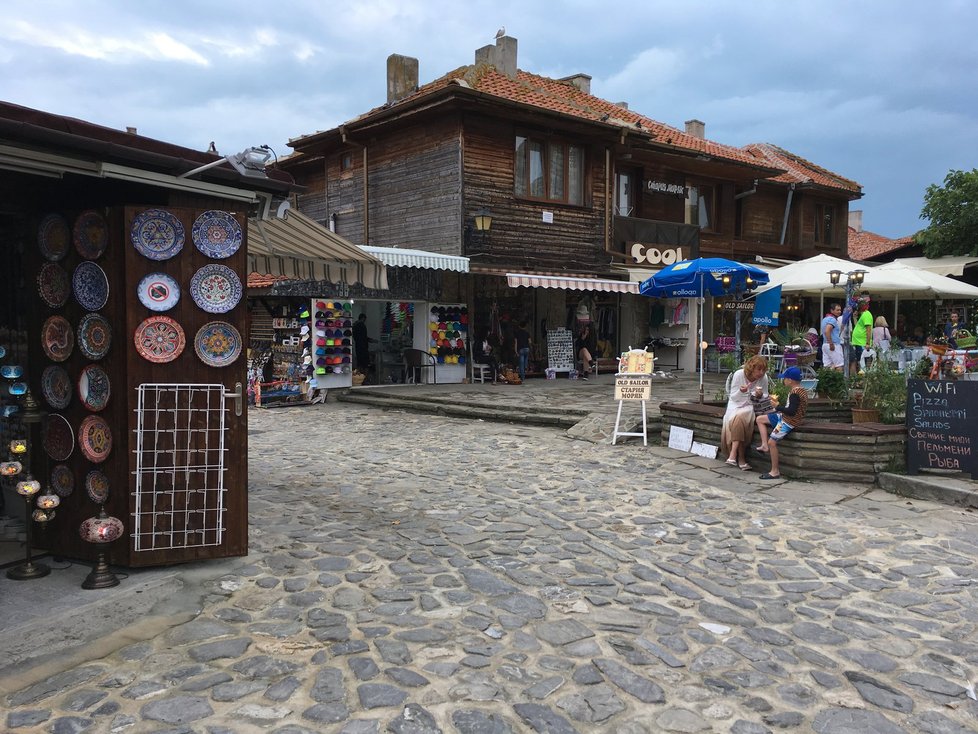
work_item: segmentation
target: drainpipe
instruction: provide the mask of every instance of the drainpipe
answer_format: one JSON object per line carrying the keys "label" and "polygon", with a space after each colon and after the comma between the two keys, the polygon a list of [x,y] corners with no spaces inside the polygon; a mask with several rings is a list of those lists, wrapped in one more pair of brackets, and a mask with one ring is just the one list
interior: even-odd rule
{"label": "drainpipe", "polygon": [[735,195],[734,199],[738,200],[748,196],[756,193],[757,189],[757,181],[756,178],[753,182],[753,186],[750,190],[746,190],[740,193]]}
{"label": "drainpipe", "polygon": [[362,150],[363,184],[363,190],[362,194],[363,202],[363,245],[369,245],[369,213],[368,162],[367,146],[357,141],[352,140],[349,136],[345,126],[340,126],[341,139],[344,144],[359,146]]}
{"label": "drainpipe", "polygon": [[786,233],[793,195],[795,188],[795,184],[790,184],[787,198],[779,244],[784,245]]}
{"label": "drainpipe", "polygon": [[604,238],[604,249],[606,253],[610,251],[610,230],[613,225],[611,219],[611,196],[612,198],[611,174],[610,149],[606,147],[605,152],[605,215]]}

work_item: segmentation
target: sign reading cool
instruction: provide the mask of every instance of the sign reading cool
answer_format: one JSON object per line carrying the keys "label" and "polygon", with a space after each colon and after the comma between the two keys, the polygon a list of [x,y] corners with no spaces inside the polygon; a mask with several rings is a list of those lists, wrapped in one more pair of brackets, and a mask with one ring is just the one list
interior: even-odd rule
{"label": "sign reading cool", "polygon": [[642,263],[670,265],[683,260],[682,248],[678,248],[661,250],[656,247],[652,247],[636,242],[631,247],[630,253],[636,263]]}

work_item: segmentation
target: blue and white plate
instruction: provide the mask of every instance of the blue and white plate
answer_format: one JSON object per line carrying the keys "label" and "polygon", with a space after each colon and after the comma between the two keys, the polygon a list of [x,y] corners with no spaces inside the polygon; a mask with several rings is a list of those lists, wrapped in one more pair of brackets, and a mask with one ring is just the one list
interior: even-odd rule
{"label": "blue and white plate", "polygon": [[192,228],[192,239],[198,250],[207,256],[216,259],[224,259],[234,254],[240,247],[243,241],[242,229],[236,219],[229,212],[214,210],[203,212],[195,221]]}
{"label": "blue and white plate", "polygon": [[180,298],[180,287],[176,280],[170,276],[163,273],[150,273],[142,278],[137,287],[137,294],[141,303],[149,309],[156,312],[168,311],[178,303]]}
{"label": "blue and white plate", "polygon": [[185,242],[185,230],[183,224],[170,212],[160,209],[149,209],[134,217],[131,227],[131,241],[136,250],[149,259],[158,261],[170,259],[181,251]]}
{"label": "blue and white plate", "polygon": [[194,344],[196,352],[201,361],[210,366],[217,367],[224,367],[236,361],[242,352],[242,339],[240,334],[232,324],[220,321],[214,321],[206,324],[197,332]]}
{"label": "blue and white plate", "polygon": [[80,351],[88,358],[92,360],[99,360],[105,357],[111,345],[111,326],[107,319],[98,313],[89,313],[80,320],[78,327],[77,340]]}
{"label": "blue and white plate", "polygon": [[104,307],[107,301],[109,293],[109,286],[107,276],[100,266],[90,261],[82,261],[75,270],[72,279],[72,287],[75,298],[80,305],[88,311],[97,311]]}
{"label": "blue and white plate", "polygon": [[225,313],[233,309],[239,302],[242,296],[242,284],[236,273],[229,267],[218,264],[210,264],[199,269],[192,278],[190,286],[191,297],[202,310],[209,313]]}

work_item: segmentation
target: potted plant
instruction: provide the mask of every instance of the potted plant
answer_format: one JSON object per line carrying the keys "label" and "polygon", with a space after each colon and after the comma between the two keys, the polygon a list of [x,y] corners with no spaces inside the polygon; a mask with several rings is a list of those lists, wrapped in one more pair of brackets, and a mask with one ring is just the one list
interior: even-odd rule
{"label": "potted plant", "polygon": [[729,352],[720,354],[718,358],[720,369],[726,372],[733,372],[740,368],[740,363],[737,357],[736,353],[731,353]]}
{"label": "potted plant", "polygon": [[858,407],[853,407],[853,422],[879,422],[893,424],[903,422],[906,406],[906,384],[904,375],[891,369],[885,360],[876,360],[862,375],[862,396]]}
{"label": "potted plant", "polygon": [[816,373],[818,380],[818,392],[819,396],[835,401],[841,401],[846,399],[849,394],[847,382],[845,377],[841,371],[832,369],[820,368]]}

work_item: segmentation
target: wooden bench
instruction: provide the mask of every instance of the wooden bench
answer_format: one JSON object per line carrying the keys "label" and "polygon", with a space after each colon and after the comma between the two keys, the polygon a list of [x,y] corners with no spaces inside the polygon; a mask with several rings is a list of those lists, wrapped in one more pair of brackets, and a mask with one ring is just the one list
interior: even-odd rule
{"label": "wooden bench", "polygon": [[[906,426],[875,423],[852,424],[844,421],[851,418],[849,407],[828,401],[812,400],[809,405],[805,423],[790,434],[779,446],[780,467],[783,474],[792,478],[818,480],[844,480],[856,483],[874,483],[878,474],[884,471],[903,471],[905,464]],[[659,407],[661,415],[661,441],[667,446],[670,426],[675,425],[693,430],[695,441],[719,446],[725,403],[662,403]],[[748,452],[757,467],[763,467],[768,459],[752,450]],[[755,432],[755,445],[760,434]]]}

